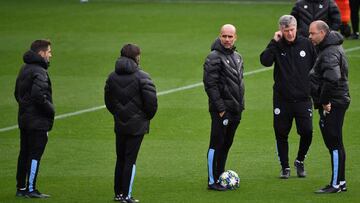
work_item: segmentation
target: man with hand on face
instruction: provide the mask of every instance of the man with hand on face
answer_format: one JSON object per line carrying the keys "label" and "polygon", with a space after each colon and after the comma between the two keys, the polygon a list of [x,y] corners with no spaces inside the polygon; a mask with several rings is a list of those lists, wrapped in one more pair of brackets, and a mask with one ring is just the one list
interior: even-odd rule
{"label": "man with hand on face", "polygon": [[204,64],[204,72],[203,79],[205,90],[208,96],[209,105],[209,109],[212,121],[211,126],[210,144],[207,155],[208,167],[208,189],[212,190],[223,191],[227,189],[223,187],[218,183],[219,177],[224,171],[228,153],[233,141],[236,130],[240,122],[242,112],[244,108],[244,94],[243,71],[243,60],[239,53],[236,52],[234,44],[237,38],[236,33],[236,28],[230,24],[224,24],[221,29],[219,36],[212,45],[211,52],[207,57]]}
{"label": "man with hand on face", "polygon": [[275,63],[274,69],[273,104],[273,125],[275,133],[278,154],[282,169],[281,168],[280,178],[287,179],[290,177],[290,169],[288,155],[289,148],[288,143],[288,135],[291,129],[293,120],[296,121],[297,132],[300,136],[300,140],[298,152],[294,164],[297,171],[297,177],[306,177],[306,172],[304,168],[304,160],[312,141],[312,104],[310,94],[310,83],[308,74],[314,63],[316,58],[316,54],[313,46],[309,40],[301,36],[296,36],[297,28],[297,22],[294,16],[288,15],[282,15],[279,20],[279,31],[275,32],[274,36],[265,50],[261,53],[260,58],[262,65],[269,67]]}

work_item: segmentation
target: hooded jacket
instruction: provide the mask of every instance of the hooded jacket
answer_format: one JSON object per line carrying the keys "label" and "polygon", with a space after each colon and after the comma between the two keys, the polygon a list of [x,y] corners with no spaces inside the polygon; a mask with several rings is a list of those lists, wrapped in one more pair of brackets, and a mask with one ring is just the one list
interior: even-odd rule
{"label": "hooded jacket", "polygon": [[25,53],[23,57],[24,64],[21,69],[16,80],[16,83],[14,95],[19,107],[18,114],[18,124],[20,129],[33,130],[39,130],[50,131],[53,125],[55,112],[52,99],[52,91],[51,82],[47,71],[49,64],[38,54],[30,50]]}
{"label": "hooded jacket", "polygon": [[297,20],[297,29],[299,34],[305,37],[309,36],[308,30],[311,23],[316,20],[321,20],[327,23],[331,30],[336,30],[336,31],[340,29],[341,21],[341,17],[340,12],[334,0],[298,0],[295,4],[291,12],[291,13]]}
{"label": "hooded jacket", "polygon": [[135,61],[127,57],[120,57],[116,62],[115,67],[115,71],[110,74],[106,82],[104,99],[107,109],[113,114],[115,126],[115,131],[117,135],[142,135],[148,133],[150,121],[154,116],[157,110],[157,99],[156,90],[154,85],[148,74],[140,69]]}
{"label": "hooded jacket", "polygon": [[314,103],[316,109],[321,105],[330,103],[334,106],[345,105],[349,105],[350,101],[349,87],[348,82],[348,64],[343,47],[342,48],[343,39],[342,35],[336,31],[332,31],[327,34],[323,40],[318,46],[320,52],[313,68],[310,72],[311,92]]}
{"label": "hooded jacket", "polygon": [[244,93],[243,70],[243,60],[240,54],[235,51],[235,47],[232,49],[226,49],[221,43],[219,38],[217,38],[211,47],[211,53],[207,57],[204,64],[204,68],[203,81],[206,92],[208,96],[209,107],[209,111],[219,113],[225,111],[236,115],[240,115],[244,108]]}
{"label": "hooded jacket", "polygon": [[289,43],[283,38],[277,42],[273,38],[260,56],[260,61],[263,66],[270,67],[275,63],[274,68],[274,84],[273,88],[274,94],[274,99],[280,99],[289,102],[307,101],[311,99],[310,92],[310,81],[308,75],[316,60],[316,52],[314,47],[308,39],[298,35],[293,43]]}

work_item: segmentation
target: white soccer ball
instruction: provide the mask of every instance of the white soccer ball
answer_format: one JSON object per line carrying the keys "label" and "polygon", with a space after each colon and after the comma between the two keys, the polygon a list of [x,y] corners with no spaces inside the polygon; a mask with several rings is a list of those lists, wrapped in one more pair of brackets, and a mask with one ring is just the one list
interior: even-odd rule
{"label": "white soccer ball", "polygon": [[227,170],[220,175],[219,180],[220,185],[228,189],[234,190],[240,187],[240,179],[238,175],[235,171],[229,170]]}
{"label": "white soccer ball", "polygon": [[80,0],[80,3],[87,3],[89,1],[87,0]]}

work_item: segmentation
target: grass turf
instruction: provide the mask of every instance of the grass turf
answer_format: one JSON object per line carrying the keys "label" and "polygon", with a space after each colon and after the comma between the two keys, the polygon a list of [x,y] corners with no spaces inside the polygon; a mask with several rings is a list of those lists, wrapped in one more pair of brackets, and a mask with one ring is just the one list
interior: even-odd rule
{"label": "grass turf", "polygon": [[[96,1],[81,5],[78,1],[35,0],[31,1],[9,0],[0,2],[0,60],[2,64],[0,71],[0,129],[16,124],[17,107],[13,95],[14,81],[22,63],[21,56],[35,38],[50,38],[53,43],[53,60],[49,71],[53,86],[57,115],[97,106],[103,105],[103,88],[106,77],[113,69],[121,45],[127,42],[136,42],[142,49],[142,68],[151,74],[159,92],[202,81],[202,64],[221,25],[225,23],[233,23],[238,29],[237,49],[244,56],[246,73],[260,68],[259,55],[275,32],[278,17],[291,11],[292,4],[250,3],[225,4],[221,3],[176,3]],[[202,87],[159,96],[159,110],[151,125],[151,132],[144,139],[137,162],[137,173],[134,185],[134,196],[145,202],[347,202],[358,202],[360,198],[359,129],[355,128],[359,121],[360,58],[358,50],[348,52],[352,103],[346,116],[344,128],[344,140],[347,153],[347,182],[349,191],[341,194],[320,196],[313,194],[314,190],[325,185],[330,178],[330,157],[323,143],[317,124],[318,116],[314,116],[314,138],[305,164],[309,175],[306,179],[296,179],[294,168],[290,180],[278,180],[279,169],[272,126],[272,70],[246,76],[246,108],[228,159],[227,168],[237,171],[241,179],[241,189],[220,193],[206,190],[206,153],[209,141],[210,119],[207,109],[207,98]],[[41,165],[37,188],[53,196],[46,202],[111,202],[113,195],[113,174],[115,158],[113,122],[109,113],[105,109],[55,121]],[[18,130],[0,132],[0,202],[20,202],[24,200],[15,198],[15,176],[18,151]],[[298,137],[294,128],[290,136],[290,160],[295,159],[298,143]],[[346,41],[344,48],[360,47],[360,41]]]}

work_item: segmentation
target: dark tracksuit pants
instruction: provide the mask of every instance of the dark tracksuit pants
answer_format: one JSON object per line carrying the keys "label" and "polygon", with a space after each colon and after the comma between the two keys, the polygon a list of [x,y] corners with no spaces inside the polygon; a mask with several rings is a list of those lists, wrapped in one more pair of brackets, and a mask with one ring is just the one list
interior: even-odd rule
{"label": "dark tracksuit pants", "polygon": [[350,1],[351,17],[351,21],[353,33],[358,33],[359,31],[359,15],[360,1],[358,0],[350,0],[349,3]]}
{"label": "dark tracksuit pants", "polygon": [[48,139],[47,131],[37,130],[30,130],[20,129],[20,150],[18,158],[17,173],[16,177],[17,181],[17,188],[22,189],[26,188],[30,193],[36,189],[36,182],[39,170],[40,161],[45,149]]}
{"label": "dark tracksuit pants", "polygon": [[135,165],[137,157],[144,135],[116,135],[116,151],[117,157],[115,169],[114,184],[114,189],[115,195],[121,194],[125,197],[131,197],[133,183],[135,175],[136,169],[136,165]]}
{"label": "dark tracksuit pants", "polygon": [[322,108],[319,109],[320,119],[319,123],[321,131],[325,144],[328,149],[331,156],[331,163],[332,173],[330,185],[335,187],[339,187],[340,181],[345,181],[345,162],[346,158],[345,149],[343,143],[342,128],[346,111],[348,106],[345,106],[332,106],[330,113],[324,114]]}
{"label": "dark tracksuit pants", "polygon": [[228,153],[233,141],[234,136],[237,128],[240,122],[240,116],[230,115],[228,124],[225,126],[223,123],[223,118],[220,117],[218,113],[211,112],[211,117],[212,121],[211,124],[211,128],[210,143],[208,153],[207,151],[208,183],[209,185],[217,182],[219,177],[224,171]]}
{"label": "dark tracksuit pants", "polygon": [[289,168],[289,161],[288,154],[289,148],[288,139],[288,135],[292,127],[293,118],[295,119],[297,130],[297,132],[300,136],[300,140],[297,157],[296,159],[300,161],[304,161],[304,160],[312,141],[312,133],[313,129],[312,124],[312,101],[294,102],[290,103],[285,101],[274,99],[274,116],[273,125],[275,133],[278,154],[282,168]]}

